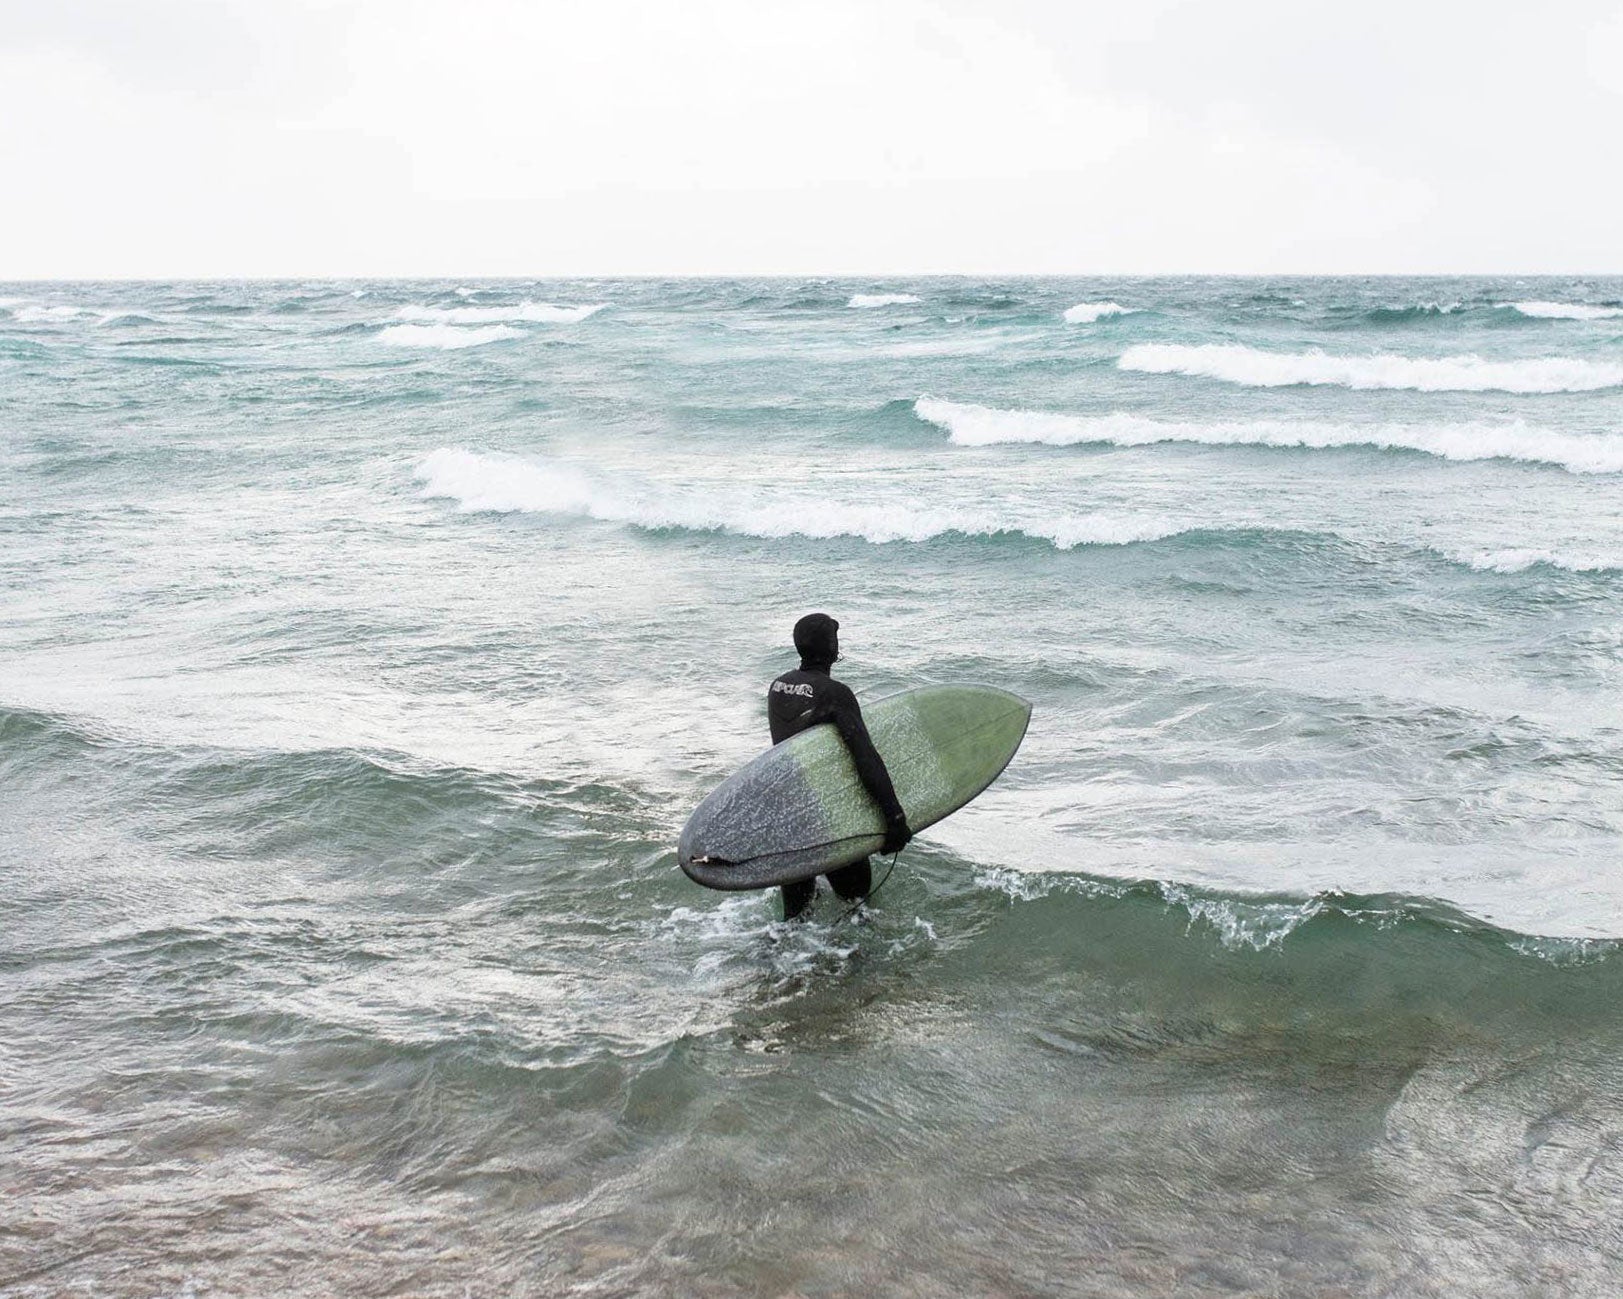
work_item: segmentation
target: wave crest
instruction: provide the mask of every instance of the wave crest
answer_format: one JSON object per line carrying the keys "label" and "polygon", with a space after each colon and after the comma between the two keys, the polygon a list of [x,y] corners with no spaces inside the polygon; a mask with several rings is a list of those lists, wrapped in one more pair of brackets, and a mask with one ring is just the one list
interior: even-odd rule
{"label": "wave crest", "polygon": [[61,322],[78,318],[90,314],[87,310],[75,306],[63,305],[39,305],[30,304],[16,306],[12,313],[15,320],[20,323],[44,323]]}
{"label": "wave crest", "polygon": [[916,304],[921,300],[917,295],[906,293],[880,293],[878,294],[854,294],[847,303],[848,308],[865,309],[878,308],[894,305]]}
{"label": "wave crest", "polygon": [[1062,317],[1068,324],[1093,323],[1101,319],[1135,313],[1136,309],[1124,307],[1112,301],[1098,303],[1079,303],[1065,310]]}
{"label": "wave crest", "polygon": [[378,341],[394,346],[435,348],[447,350],[457,350],[523,336],[523,331],[504,325],[474,328],[448,324],[428,325],[403,324],[385,327],[377,336]]}
{"label": "wave crest", "polygon": [[1623,434],[1580,435],[1560,433],[1523,424],[1370,425],[1271,421],[1236,423],[1163,422],[1125,413],[1083,417],[1055,413],[997,409],[924,397],[913,404],[918,417],[945,430],[952,442],[969,447],[1021,442],[1054,445],[1107,444],[1128,447],[1174,442],[1206,445],[1317,449],[1360,447],[1416,451],[1455,461],[1502,459],[1556,465],[1575,473],[1623,473]]}
{"label": "wave crest", "polygon": [[950,508],[924,509],[889,503],[872,504],[731,490],[682,488],[638,480],[626,475],[589,474],[576,466],[473,452],[460,448],[441,448],[424,457],[414,470],[425,497],[454,500],[462,511],[570,515],[653,530],[681,529],[775,539],[802,537],[810,539],[856,538],[877,544],[926,541],[951,535],[978,537],[1023,535],[1064,550],[1086,545],[1123,545],[1159,539],[1192,530],[1160,516],[1117,512],[1013,518],[982,511]]}
{"label": "wave crest", "polygon": [[1315,350],[1301,353],[1277,353],[1234,344],[1187,345],[1143,344],[1128,348],[1117,362],[1120,369],[1155,374],[1176,374],[1212,378],[1250,387],[1337,386],[1355,389],[1405,389],[1423,391],[1501,391],[1526,394],[1591,391],[1623,386],[1623,364],[1556,357],[1495,361],[1472,355],[1420,359],[1396,354],[1334,355]]}
{"label": "wave crest", "polygon": [[1375,325],[1396,325],[1462,314],[1468,310],[1464,303],[1457,302],[1447,303],[1425,302],[1405,305],[1375,307],[1363,312],[1359,319]]}
{"label": "wave crest", "polygon": [[1483,551],[1464,557],[1464,562],[1477,570],[1510,574],[1523,572],[1538,566],[1552,567],[1575,573],[1623,572],[1623,555],[1582,554],[1537,548],[1509,548],[1491,551]]}
{"label": "wave crest", "polygon": [[1525,316],[1538,319],[1592,320],[1623,317],[1623,307],[1564,303],[1549,301],[1526,301],[1520,302],[1495,304],[1501,309],[1514,310]]}
{"label": "wave crest", "polygon": [[1017,904],[1060,905],[1074,898],[1087,907],[1102,902],[1113,906],[1112,921],[1119,923],[1123,906],[1142,915],[1149,911],[1167,911],[1191,935],[1204,931],[1230,953],[1285,953],[1315,946],[1315,933],[1379,935],[1397,929],[1478,939],[1496,937],[1504,953],[1569,969],[1612,964],[1623,950],[1623,938],[1556,935],[1504,927],[1437,898],[1396,894],[1357,894],[1334,889],[1296,896],[1245,893],[1172,880],[1115,878],[1063,872],[1029,872],[1003,867],[980,867],[973,876],[975,885]]}
{"label": "wave crest", "polygon": [[515,305],[480,307],[459,307],[443,308],[409,303],[395,312],[395,319],[406,321],[457,324],[474,324],[508,322],[543,323],[577,323],[605,309],[608,303],[565,305],[527,300]]}

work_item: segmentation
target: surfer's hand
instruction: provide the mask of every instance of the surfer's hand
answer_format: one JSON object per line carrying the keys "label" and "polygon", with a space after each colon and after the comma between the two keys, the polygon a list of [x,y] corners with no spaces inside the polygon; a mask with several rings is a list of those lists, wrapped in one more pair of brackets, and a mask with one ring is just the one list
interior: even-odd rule
{"label": "surfer's hand", "polygon": [[884,855],[893,855],[900,852],[913,837],[904,814],[887,822],[886,835],[880,851]]}

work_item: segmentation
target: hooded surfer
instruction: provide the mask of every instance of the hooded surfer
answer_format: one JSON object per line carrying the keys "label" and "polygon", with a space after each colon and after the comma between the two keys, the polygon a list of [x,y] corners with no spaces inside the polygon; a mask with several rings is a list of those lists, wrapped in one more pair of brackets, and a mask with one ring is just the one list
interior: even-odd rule
{"label": "hooded surfer", "polygon": [[[837,620],[823,613],[811,613],[800,619],[793,628],[793,643],[801,658],[800,667],[775,679],[768,690],[768,720],[774,745],[809,727],[829,721],[836,727],[849,751],[861,783],[886,817],[886,833],[881,853],[898,853],[913,836],[884,762],[869,737],[858,702],[849,687],[832,679],[831,668],[839,657]],[[836,895],[848,900],[864,899],[871,890],[871,862],[869,858],[827,873]],[[784,919],[794,919],[805,911],[816,894],[816,877],[782,885]]]}

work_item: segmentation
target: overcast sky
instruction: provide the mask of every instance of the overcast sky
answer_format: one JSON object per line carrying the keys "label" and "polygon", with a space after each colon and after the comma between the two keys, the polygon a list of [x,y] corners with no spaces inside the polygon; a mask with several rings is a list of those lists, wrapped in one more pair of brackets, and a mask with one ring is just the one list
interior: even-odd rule
{"label": "overcast sky", "polygon": [[1297,0],[806,0],[0,0],[0,278],[93,277],[782,273],[1623,272],[1623,0],[1378,0],[1360,5]]}

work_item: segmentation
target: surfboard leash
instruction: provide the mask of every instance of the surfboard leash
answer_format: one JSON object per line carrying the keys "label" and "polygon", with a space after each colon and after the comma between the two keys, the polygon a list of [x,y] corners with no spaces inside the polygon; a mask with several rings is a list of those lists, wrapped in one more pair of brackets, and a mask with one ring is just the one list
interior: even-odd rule
{"label": "surfboard leash", "polygon": [[902,850],[899,849],[896,853],[892,854],[888,868],[878,884],[873,887],[831,923],[830,928],[836,927],[845,920],[854,915],[875,896],[889,879],[894,870]]}

